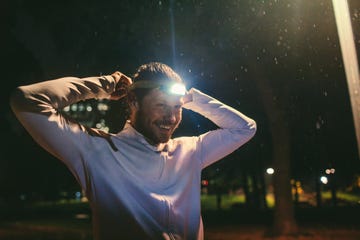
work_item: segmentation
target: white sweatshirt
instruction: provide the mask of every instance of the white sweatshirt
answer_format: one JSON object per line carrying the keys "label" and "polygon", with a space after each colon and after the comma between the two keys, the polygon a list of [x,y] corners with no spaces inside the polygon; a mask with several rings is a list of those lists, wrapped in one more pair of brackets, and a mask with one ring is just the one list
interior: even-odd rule
{"label": "white sweatshirt", "polygon": [[190,90],[193,95],[193,101],[184,105],[184,107],[200,114],[214,122],[220,128],[198,136],[173,138],[165,144],[152,146],[128,122],[118,134],[108,134],[95,129],[88,128],[67,118],[59,113],[59,109],[82,100],[108,98],[115,88],[115,81],[111,76],[82,78],[67,77],[19,87],[11,99],[11,106],[17,117],[38,144],[62,161],[73,174],[85,192],[92,210],[94,240],[127,239],[203,239],[203,228],[201,216],[200,199],[201,172],[204,168],[230,154],[253,137],[256,131],[256,122],[242,113],[195,89]]}

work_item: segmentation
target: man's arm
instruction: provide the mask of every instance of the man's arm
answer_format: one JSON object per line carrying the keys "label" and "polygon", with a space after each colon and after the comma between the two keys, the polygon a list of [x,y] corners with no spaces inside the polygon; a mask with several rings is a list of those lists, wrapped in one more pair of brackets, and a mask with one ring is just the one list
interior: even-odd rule
{"label": "man's arm", "polygon": [[[59,110],[66,106],[83,100],[92,99],[117,99],[123,96],[124,87],[123,78],[132,83],[130,79],[118,72],[110,76],[83,78],[67,77],[41,82],[25,86],[18,87],[11,95],[10,102],[13,111],[20,122],[38,144],[46,150],[64,162],[74,173],[74,169],[78,169],[80,173],[81,164],[80,160],[83,153],[87,151],[84,146],[89,139],[86,128],[80,124],[63,116]],[[84,176],[76,176],[82,180]]]}
{"label": "man's arm", "polygon": [[184,107],[200,114],[207,118],[216,124],[220,129],[202,134],[199,138],[199,145],[202,162],[202,166],[205,167],[222,158],[229,154],[250,140],[255,134],[257,125],[255,121],[237,110],[207,95],[196,89],[192,89],[189,91],[190,97],[187,96],[186,104],[184,104]]}

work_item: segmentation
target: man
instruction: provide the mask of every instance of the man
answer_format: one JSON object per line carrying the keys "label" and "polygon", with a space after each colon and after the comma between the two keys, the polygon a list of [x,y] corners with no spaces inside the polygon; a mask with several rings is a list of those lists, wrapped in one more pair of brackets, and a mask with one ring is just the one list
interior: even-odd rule
{"label": "man", "polygon": [[[87,195],[92,211],[94,238],[98,240],[121,239],[203,239],[203,228],[200,210],[200,186],[202,169],[230,154],[253,137],[256,130],[256,122],[245,115],[194,88],[186,91],[179,75],[168,66],[162,63],[152,62],[139,67],[132,79],[119,72],[107,76],[83,78],[68,77],[36,83],[31,85],[18,87],[11,97],[11,106],[17,117],[38,144],[62,161],[70,170]],[[123,129],[118,133],[110,134],[84,126],[62,115],[60,110],[64,107],[82,100],[105,98],[115,100],[127,98],[130,116]],[[170,138],[181,121],[183,108],[187,108],[200,114],[214,122],[219,128],[198,136]]]}

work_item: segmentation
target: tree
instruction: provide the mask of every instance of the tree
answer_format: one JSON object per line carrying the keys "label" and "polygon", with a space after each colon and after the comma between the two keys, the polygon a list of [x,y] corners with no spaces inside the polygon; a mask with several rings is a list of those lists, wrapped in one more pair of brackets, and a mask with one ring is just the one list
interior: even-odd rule
{"label": "tree", "polygon": [[275,170],[274,177],[274,190],[275,200],[274,217],[273,234],[277,236],[283,236],[296,234],[298,231],[298,227],[294,215],[294,206],[292,198],[290,176],[291,172],[290,163],[290,138],[289,127],[285,118],[284,107],[274,93],[265,76],[255,69],[256,63],[253,61],[250,65],[250,69],[254,79],[266,113],[269,121],[272,140],[273,154],[273,165]]}

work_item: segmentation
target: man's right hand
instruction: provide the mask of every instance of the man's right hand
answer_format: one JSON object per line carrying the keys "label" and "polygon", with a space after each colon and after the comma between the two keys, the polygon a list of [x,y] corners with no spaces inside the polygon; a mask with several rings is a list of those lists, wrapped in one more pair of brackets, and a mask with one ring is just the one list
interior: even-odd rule
{"label": "man's right hand", "polygon": [[111,94],[110,99],[111,100],[118,100],[126,96],[128,90],[127,90],[132,83],[132,79],[124,74],[118,71],[117,71],[110,75],[114,78],[116,84],[115,89],[115,91]]}

